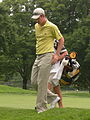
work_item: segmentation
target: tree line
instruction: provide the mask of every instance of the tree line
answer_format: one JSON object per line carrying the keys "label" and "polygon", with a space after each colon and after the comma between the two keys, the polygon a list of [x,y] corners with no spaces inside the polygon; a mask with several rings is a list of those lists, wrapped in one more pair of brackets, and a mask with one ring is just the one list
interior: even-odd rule
{"label": "tree line", "polygon": [[79,62],[81,66],[81,74],[78,81],[75,83],[78,87],[79,88],[81,87],[89,90],[90,92],[90,69],[89,71],[90,65],[90,17],[89,0],[13,0],[3,0],[0,4],[0,82],[1,80],[5,81],[3,82],[12,80],[13,76],[16,74],[20,75],[22,79],[23,83],[23,84],[22,88],[27,89],[27,82],[30,81],[30,77],[31,73],[32,65],[35,59],[35,34],[34,25],[35,23],[31,18],[33,10],[37,7],[40,7],[44,9],[46,13],[47,18],[58,26],[65,39],[65,45],[68,50],[69,54],[72,50],[73,51],[77,52],[78,56],[77,57]]}

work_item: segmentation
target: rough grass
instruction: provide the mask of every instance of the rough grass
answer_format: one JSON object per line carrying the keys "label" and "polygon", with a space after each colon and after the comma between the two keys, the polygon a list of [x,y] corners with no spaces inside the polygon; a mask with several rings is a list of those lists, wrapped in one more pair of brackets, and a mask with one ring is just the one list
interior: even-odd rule
{"label": "rough grass", "polygon": [[82,109],[69,108],[59,109],[57,108],[50,110],[47,111],[39,114],[34,111],[36,110],[24,109],[20,109],[4,108],[0,108],[0,119],[3,120],[90,120],[90,110]]}

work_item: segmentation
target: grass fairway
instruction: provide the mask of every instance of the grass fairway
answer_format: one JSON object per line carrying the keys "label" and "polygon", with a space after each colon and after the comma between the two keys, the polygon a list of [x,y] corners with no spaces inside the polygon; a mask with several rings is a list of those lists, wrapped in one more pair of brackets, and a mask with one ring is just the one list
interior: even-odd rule
{"label": "grass fairway", "polygon": [[36,92],[34,91],[27,90],[23,90],[19,88],[16,88],[5,86],[0,85],[0,120],[90,120],[90,94],[87,92],[79,92],[71,91],[73,92],[64,91],[63,94],[63,102],[65,107],[62,109],[57,108],[50,110],[47,111],[43,113],[39,114],[36,113],[34,109],[36,98]]}
{"label": "grass fairway", "polygon": [[[26,93],[22,94],[16,94],[12,93],[14,94],[7,93],[3,93],[5,94],[0,94],[0,107],[6,107],[17,108],[30,109],[34,109],[36,99],[36,95],[32,94],[24,94]],[[63,96],[63,102],[66,109],[66,107],[75,108],[81,108],[90,109],[90,97],[85,97],[73,95],[69,95],[65,94]],[[78,94],[80,93],[75,93]],[[86,93],[81,93],[84,94]]]}
{"label": "grass fairway", "polygon": [[31,95],[25,94],[27,95],[23,94],[25,95],[20,94],[22,95],[12,94],[0,94],[0,107],[6,107],[17,108],[30,109],[34,109],[36,96],[35,95]]}
{"label": "grass fairway", "polygon": [[63,94],[63,100],[65,107],[76,108],[81,108],[90,109],[90,94],[87,92],[77,92],[73,91],[75,92],[67,92]]}

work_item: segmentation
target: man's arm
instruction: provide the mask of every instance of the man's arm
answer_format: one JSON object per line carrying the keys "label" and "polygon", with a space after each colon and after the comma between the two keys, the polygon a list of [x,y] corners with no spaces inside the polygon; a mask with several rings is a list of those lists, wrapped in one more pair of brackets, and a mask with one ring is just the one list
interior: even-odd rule
{"label": "man's arm", "polygon": [[59,56],[60,54],[61,49],[63,48],[64,42],[64,38],[63,37],[59,40],[57,49],[55,54]]}
{"label": "man's arm", "polygon": [[66,51],[59,56],[59,60],[63,60],[61,59],[65,58],[66,55],[68,55],[68,52]]}
{"label": "man's arm", "polygon": [[60,56],[60,52],[63,47],[64,43],[64,38],[63,37],[59,40],[57,49],[55,54],[53,55],[51,63],[54,64],[58,61]]}

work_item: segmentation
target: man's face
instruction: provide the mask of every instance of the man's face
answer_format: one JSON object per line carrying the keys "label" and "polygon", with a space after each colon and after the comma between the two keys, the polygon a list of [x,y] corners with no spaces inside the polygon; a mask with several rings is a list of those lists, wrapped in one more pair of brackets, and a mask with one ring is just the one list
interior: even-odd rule
{"label": "man's face", "polygon": [[40,17],[34,21],[37,21],[35,22],[41,25],[43,24],[44,16],[40,15]]}
{"label": "man's face", "polygon": [[34,21],[36,21],[36,23],[40,24],[40,17]]}
{"label": "man's face", "polygon": [[35,23],[41,24],[42,22],[42,16],[39,17],[39,18],[35,20],[37,22]]}

